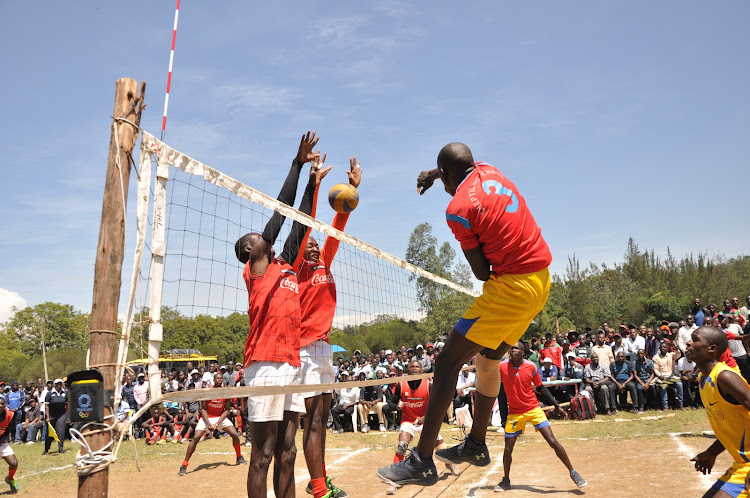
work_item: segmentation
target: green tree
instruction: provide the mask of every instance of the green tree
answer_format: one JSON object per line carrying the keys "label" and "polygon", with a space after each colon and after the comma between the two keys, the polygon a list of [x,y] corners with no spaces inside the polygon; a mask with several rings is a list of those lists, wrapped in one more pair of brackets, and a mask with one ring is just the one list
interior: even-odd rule
{"label": "green tree", "polygon": [[15,336],[17,347],[24,355],[32,357],[42,352],[42,334],[44,334],[45,345],[47,350],[67,347],[83,351],[87,349],[89,343],[88,332],[89,319],[88,315],[77,311],[70,305],[48,302],[17,310],[13,317],[6,323],[5,327],[8,332]]}

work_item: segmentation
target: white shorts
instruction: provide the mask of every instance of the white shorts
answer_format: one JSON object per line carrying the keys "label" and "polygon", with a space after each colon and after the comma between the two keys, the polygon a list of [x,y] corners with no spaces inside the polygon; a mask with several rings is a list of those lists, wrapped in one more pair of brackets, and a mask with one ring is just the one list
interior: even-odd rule
{"label": "white shorts", "polygon": [[[333,353],[331,345],[324,340],[319,340],[300,348],[301,370],[301,383],[304,385],[310,385],[329,384],[335,382],[332,360]],[[327,391],[314,391],[301,393],[304,399],[327,393],[333,392],[329,390]]]}
{"label": "white shorts", "polygon": [[14,451],[13,450],[10,445],[6,442],[1,444],[0,445],[0,457],[3,458],[15,455]]}
{"label": "white shorts", "polygon": [[[207,431],[207,425],[202,417],[198,422],[196,426],[195,431]],[[232,422],[226,418],[225,418],[217,429],[221,430],[227,427],[233,427]],[[209,417],[208,422],[208,426],[211,426],[217,423],[220,417]]]}
{"label": "white shorts", "polygon": [[[400,426],[400,432],[405,432],[409,434],[413,437],[417,434],[421,434],[424,425],[419,425],[417,426],[410,422],[402,422]],[[438,433],[437,441],[441,441],[443,440],[442,436]]]}
{"label": "white shorts", "polygon": [[[304,400],[300,393],[282,394],[252,396],[247,398],[248,420],[252,422],[282,421],[286,411],[305,413]],[[244,381],[246,386],[258,387],[263,386],[284,386],[301,384],[300,368],[285,363],[263,361],[251,363],[244,369]]]}

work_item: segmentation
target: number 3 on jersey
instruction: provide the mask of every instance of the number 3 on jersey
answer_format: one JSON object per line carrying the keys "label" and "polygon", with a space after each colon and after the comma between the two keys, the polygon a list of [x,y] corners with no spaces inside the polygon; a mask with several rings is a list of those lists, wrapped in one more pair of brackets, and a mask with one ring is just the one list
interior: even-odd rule
{"label": "number 3 on jersey", "polygon": [[[486,194],[490,195],[494,193],[499,196],[508,195],[511,199],[510,203],[506,207],[505,211],[509,213],[513,213],[517,211],[519,204],[516,196],[512,190],[504,186],[499,182],[495,180],[487,180],[482,183],[482,187]],[[494,191],[490,190],[494,188]]]}

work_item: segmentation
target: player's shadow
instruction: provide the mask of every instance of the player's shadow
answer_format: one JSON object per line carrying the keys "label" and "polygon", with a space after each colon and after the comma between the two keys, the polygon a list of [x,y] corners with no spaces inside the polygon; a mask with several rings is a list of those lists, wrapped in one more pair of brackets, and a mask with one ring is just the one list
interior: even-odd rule
{"label": "player's shadow", "polygon": [[212,470],[217,468],[221,466],[233,466],[226,462],[215,462],[211,463],[208,463],[202,464],[196,467],[192,472],[196,472],[204,470]]}
{"label": "player's shadow", "polygon": [[[560,489],[541,486],[526,485],[522,484],[521,485],[513,484],[511,490],[511,491],[520,490],[524,490],[532,493],[545,494],[554,494],[561,493],[579,495],[586,495],[583,490],[576,488],[571,490],[565,489]],[[477,492],[482,491],[494,491],[494,485],[487,485],[489,486],[474,487],[470,489],[466,496],[471,497],[477,496]]]}

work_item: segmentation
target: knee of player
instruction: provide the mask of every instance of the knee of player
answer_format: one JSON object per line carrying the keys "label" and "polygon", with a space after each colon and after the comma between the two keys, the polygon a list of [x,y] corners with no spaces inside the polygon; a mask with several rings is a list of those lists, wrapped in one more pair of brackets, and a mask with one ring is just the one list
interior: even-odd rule
{"label": "knee of player", "polygon": [[280,464],[283,465],[293,467],[296,460],[297,450],[296,446],[292,445],[291,447],[284,450],[281,454],[281,460]]}
{"label": "knee of player", "polygon": [[396,451],[397,455],[405,455],[406,452],[408,448],[408,442],[404,441],[400,441],[397,446]]}

